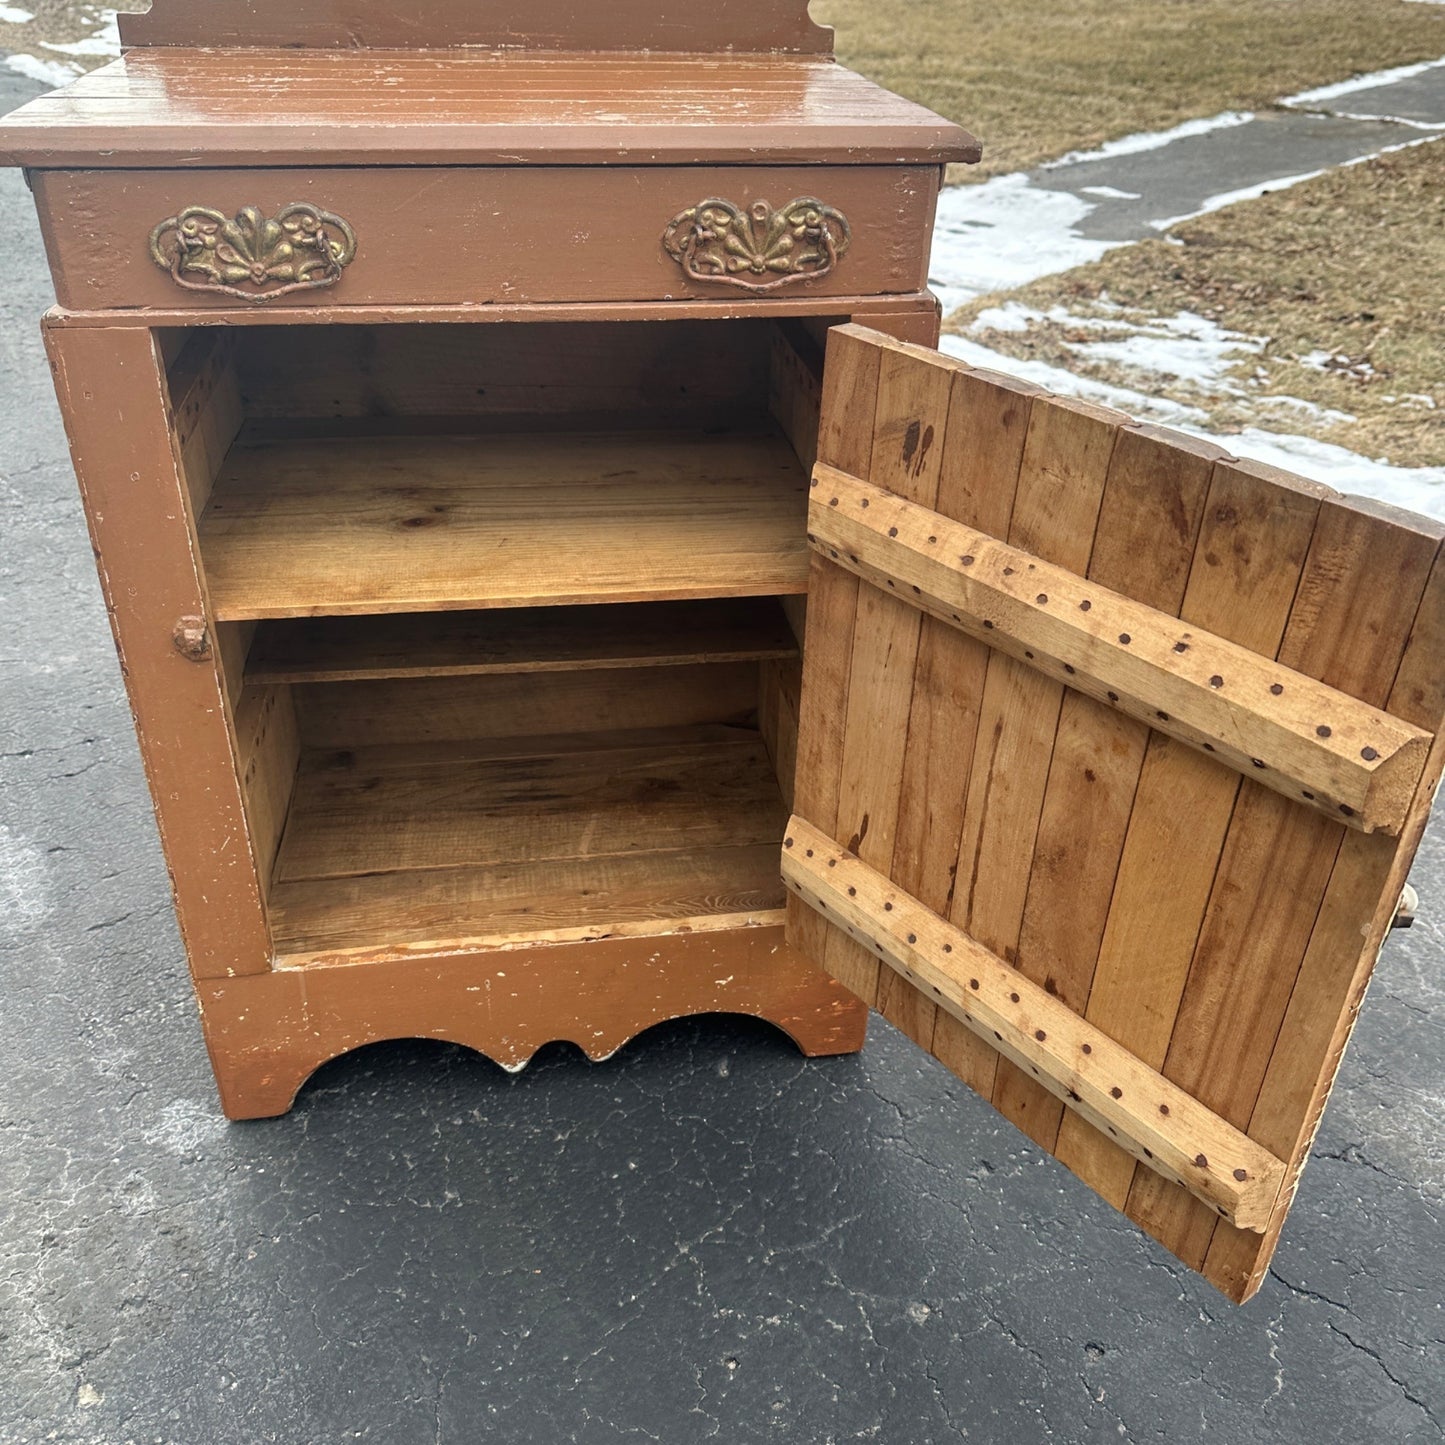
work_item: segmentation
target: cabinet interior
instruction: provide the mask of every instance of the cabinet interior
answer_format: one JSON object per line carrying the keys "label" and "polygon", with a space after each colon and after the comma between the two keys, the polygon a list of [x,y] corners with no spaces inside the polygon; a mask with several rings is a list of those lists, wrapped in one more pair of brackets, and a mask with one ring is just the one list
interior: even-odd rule
{"label": "cabinet interior", "polygon": [[161,331],[177,439],[275,954],[281,966],[524,943],[741,926],[780,918],[779,842],[791,803],[807,573],[807,476],[815,456],[824,318],[710,321],[262,326]]}

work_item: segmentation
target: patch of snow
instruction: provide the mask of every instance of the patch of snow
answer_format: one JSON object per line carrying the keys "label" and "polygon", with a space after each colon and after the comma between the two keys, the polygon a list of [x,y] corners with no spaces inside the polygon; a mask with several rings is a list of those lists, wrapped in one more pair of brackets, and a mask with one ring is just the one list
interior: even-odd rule
{"label": "patch of snow", "polygon": [[1085,358],[1113,361],[1133,369],[1150,372],[1214,390],[1236,390],[1227,380],[1227,370],[1245,354],[1260,354],[1267,343],[1265,339],[1227,330],[1205,317],[1183,311],[1174,317],[1153,318],[1139,326],[1131,326],[1127,335],[1075,345],[1072,349]]}
{"label": "patch of snow", "polygon": [[[1225,329],[1206,317],[1185,310],[1171,317],[1152,317],[1141,322],[1104,316],[1079,316],[1058,305],[1043,313],[1013,301],[982,311],[969,331],[977,335],[987,331],[1024,333],[1032,322],[1046,321],[1073,330],[1106,332],[1102,339],[1089,341],[1063,340],[1065,346],[1083,359],[1106,361],[1217,392],[1240,393],[1241,389],[1228,376],[1229,369],[1245,355],[1259,355],[1267,345],[1267,339]],[[1101,298],[1106,310],[1119,310]]]}
{"label": "patch of snow", "polygon": [[1396,467],[1377,459],[1366,458],[1336,445],[1311,438],[1278,434],[1255,428],[1245,428],[1240,434],[1216,439],[1236,455],[1302,472],[1340,491],[1362,495],[1439,519],[1445,519],[1445,466],[1413,468]]}
{"label": "patch of snow", "polygon": [[1357,416],[1337,409],[1324,407],[1304,399],[1285,395],[1263,395],[1255,398],[1255,404],[1262,407],[1282,407],[1311,417],[1320,421],[1340,423],[1352,423],[1358,420]]}
{"label": "patch of snow", "polygon": [[[1106,199],[1136,200],[1142,198],[1142,193],[1129,192],[1107,185],[1079,187],[1081,193],[1100,197]],[[1445,4],[1445,0],[1440,1]]]}
{"label": "patch of snow", "polygon": [[1445,520],[1445,467],[1404,468],[1356,454],[1343,447],[1310,438],[1280,434],[1253,427],[1222,436],[1201,425],[1206,416],[1199,409],[1083,377],[1042,362],[1017,360],[961,336],[943,335],[939,348],[975,366],[1006,372],[1061,394],[1097,401],[1145,419],[1163,422],[1222,446],[1235,456],[1264,462],[1305,474],[1340,491],[1369,497]]}
{"label": "patch of snow", "polygon": [[20,8],[0,3],[0,22],[15,24],[20,24],[33,21],[35,17],[33,13]]}
{"label": "patch of snow", "polygon": [[1163,131],[1135,133],[1106,143],[1096,149],[1084,151],[1072,151],[1057,159],[1046,163],[1041,169],[1047,170],[1077,163],[1145,152],[1161,148],[1179,140],[1247,123],[1255,118],[1252,112],[1226,112],[1214,116],[1190,120]]}
{"label": "patch of snow", "polygon": [[[1328,114],[1339,119],[1362,121],[1380,121],[1404,126],[1431,133],[1445,131],[1445,122],[1432,122],[1416,118],[1398,116],[1378,111],[1365,111],[1357,112],[1331,109]],[[1433,0],[1433,3],[1445,4],[1445,0]]]}
{"label": "patch of snow", "polygon": [[1123,242],[1103,241],[1079,237],[1075,228],[1094,206],[1070,192],[1045,190],[1034,185],[1025,173],[1012,173],[975,185],[945,189],[940,196],[930,268],[930,285],[943,303],[945,314],[977,296],[1010,288],[1093,261]]}
{"label": "patch of snow", "polygon": [[1080,397],[1112,406],[1144,419],[1182,425],[1186,420],[1204,421],[1206,414],[1198,408],[1130,389],[1098,381],[1043,362],[1016,358],[1002,354],[968,338],[953,334],[943,334],[939,349],[976,367],[1005,372],[1060,394]]}
{"label": "patch of snow", "polygon": [[118,28],[117,13],[114,9],[100,10],[97,17],[101,22],[100,28],[91,35],[75,42],[67,43],[42,42],[44,48],[58,54],[78,56],[93,56],[118,57],[120,53],[120,40]]}
{"label": "patch of snow", "polygon": [[7,68],[27,78],[48,86],[58,88],[68,84],[82,73],[81,67],[73,63],[45,60],[25,54],[11,54],[4,59]]}
{"label": "patch of snow", "polygon": [[971,329],[979,331],[1014,333],[1026,332],[1031,322],[1041,316],[1036,310],[1014,301],[1010,301],[1001,306],[986,308],[979,313]]}
{"label": "patch of snow", "polygon": [[1368,381],[1379,374],[1365,357],[1353,358],[1343,353],[1320,350],[1316,350],[1294,359],[1301,365],[1314,370],[1347,376],[1355,380]]}
{"label": "patch of snow", "polygon": [[[1348,80],[1305,91],[1281,99],[1278,104],[1294,107],[1308,107],[1314,103],[1416,77],[1433,69],[1445,67],[1445,57],[1434,60],[1410,64],[1354,77]],[[1425,3],[1445,3],[1445,0],[1425,0]]]}

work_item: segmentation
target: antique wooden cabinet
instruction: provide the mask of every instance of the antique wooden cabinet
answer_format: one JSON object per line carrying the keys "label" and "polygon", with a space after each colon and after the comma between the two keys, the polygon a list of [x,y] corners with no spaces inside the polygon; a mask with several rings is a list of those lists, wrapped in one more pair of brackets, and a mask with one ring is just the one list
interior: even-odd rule
{"label": "antique wooden cabinet", "polygon": [[839,67],[801,0],[528,1],[156,0],[150,14],[121,17],[125,57],[0,123],[0,157],[29,171],[60,303],[44,324],[222,1100],[232,1118],[281,1114],[319,1063],[375,1039],[451,1038],[514,1068],[555,1038],[600,1059],[655,1021],[708,1010],[757,1014],[817,1055],[858,1049],[873,1004],[1110,1200],[1235,1299],[1252,1293],[1264,1271],[1440,777],[1445,586],[1440,529],[942,356],[925,267],[944,165],[978,158],[971,136]]}

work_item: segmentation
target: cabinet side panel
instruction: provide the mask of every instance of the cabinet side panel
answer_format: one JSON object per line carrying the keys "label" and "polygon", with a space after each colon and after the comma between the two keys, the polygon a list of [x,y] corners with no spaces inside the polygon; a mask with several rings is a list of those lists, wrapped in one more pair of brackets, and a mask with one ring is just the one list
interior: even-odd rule
{"label": "cabinet side panel", "polygon": [[244,687],[235,706],[234,727],[245,803],[262,892],[269,900],[271,879],[297,777],[300,755],[299,732],[292,688],[282,685]]}
{"label": "cabinet side panel", "polygon": [[216,978],[267,971],[270,950],[215,648],[194,662],[177,650],[172,637],[180,618],[207,619],[164,377],[152,333],[138,329],[70,330],[47,326],[46,337],[65,423],[174,890],[178,920],[195,978]]}

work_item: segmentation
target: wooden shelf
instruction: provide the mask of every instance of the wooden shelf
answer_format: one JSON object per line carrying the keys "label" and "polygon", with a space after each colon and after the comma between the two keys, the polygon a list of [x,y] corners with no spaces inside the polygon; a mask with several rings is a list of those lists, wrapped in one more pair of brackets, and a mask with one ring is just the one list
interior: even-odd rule
{"label": "wooden shelf", "polygon": [[773,599],[746,599],[456,613],[269,621],[259,626],[246,666],[247,684],[294,683],[589,670],[791,658],[798,655],[798,644],[779,604]]}
{"label": "wooden shelf", "polygon": [[776,923],[783,900],[778,851],[787,815],[760,736],[750,729],[710,726],[447,745],[402,745],[304,753],[270,892],[271,924],[283,963],[350,962],[411,952]]}
{"label": "wooden shelf", "polygon": [[773,424],[714,434],[698,431],[554,432],[238,441],[224,462],[200,525],[201,550],[213,612],[221,621],[801,593],[807,585],[806,478],[789,444]]}

